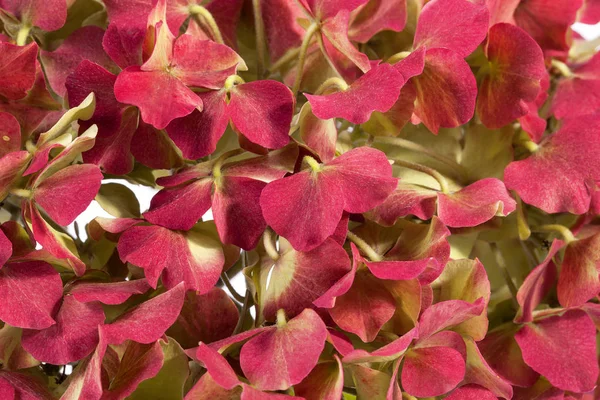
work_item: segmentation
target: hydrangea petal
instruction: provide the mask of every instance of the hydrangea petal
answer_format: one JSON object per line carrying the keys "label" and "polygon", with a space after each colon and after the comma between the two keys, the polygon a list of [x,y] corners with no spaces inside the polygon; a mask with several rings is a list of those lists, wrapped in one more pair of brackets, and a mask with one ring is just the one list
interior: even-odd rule
{"label": "hydrangea petal", "polygon": [[324,95],[315,95],[305,94],[311,105],[313,113],[320,119],[343,118],[355,124],[361,124],[368,121],[373,111],[386,112],[394,105],[400,93],[404,80],[394,67],[388,64],[380,64],[370,70],[350,85],[346,90]]}
{"label": "hydrangea petal", "polygon": [[98,301],[104,304],[111,305],[115,305],[123,303],[132,296],[136,294],[143,294],[151,288],[145,279],[136,279],[136,280],[117,282],[84,282],[74,285],[69,292],[74,298],[83,303]]}
{"label": "hydrangea petal", "polygon": [[240,361],[241,367],[249,381],[258,389],[267,390],[284,390],[302,381],[315,366],[324,347],[327,334],[325,325],[316,312],[307,309],[296,317],[287,322],[284,326],[274,328],[263,332],[249,340],[242,348],[240,355]]}
{"label": "hydrangea petal", "polygon": [[562,315],[549,317],[525,326],[514,336],[522,351],[525,362],[535,370],[549,380],[551,384],[560,389],[580,393],[592,390],[598,377],[598,363],[596,357],[596,330],[594,324],[587,314],[581,310],[574,309],[566,312]]}
{"label": "hydrangea petal", "polygon": [[474,51],[485,38],[488,30],[489,13],[485,5],[462,0],[435,0],[427,3],[421,11],[416,28],[413,47],[417,48],[423,46],[429,49],[438,48],[445,48],[453,51],[464,58]]}
{"label": "hydrangea petal", "polygon": [[448,392],[457,386],[459,382],[463,380],[465,372],[465,361],[462,355],[457,351],[448,347],[425,347],[410,350],[405,356],[401,377],[402,385],[405,391],[410,394],[419,397],[437,396]]}
{"label": "hydrangea petal", "polygon": [[563,307],[568,308],[580,306],[600,293],[600,280],[599,276],[600,254],[600,234],[596,234],[585,238],[580,239],[568,244],[565,251],[558,281],[557,290],[558,300]]}
{"label": "hydrangea petal", "polygon": [[54,310],[62,297],[62,282],[58,273],[48,263],[37,261],[32,262],[10,263],[3,266],[0,270],[0,290],[3,300],[0,304],[0,319],[12,326],[35,329],[45,329],[56,323],[53,317]]}
{"label": "hydrangea petal", "polygon": [[97,303],[81,303],[72,296],[65,296],[55,316],[56,324],[41,330],[35,330],[27,329],[23,331],[22,342],[24,348],[38,360],[56,365],[62,365],[82,359],[93,352],[99,342],[98,326],[104,323],[105,316],[101,305]]}
{"label": "hydrangea petal", "polygon": [[529,109],[526,103],[533,102],[540,92],[541,82],[546,72],[542,51],[536,42],[523,30],[510,24],[502,23],[494,25],[490,30],[487,47],[487,55],[490,63],[489,72],[484,77],[481,83],[477,105],[477,112],[485,126],[492,128],[499,128],[528,113]]}
{"label": "hydrangea petal", "polygon": [[37,44],[33,42],[25,46],[19,46],[4,42],[0,42],[0,95],[13,100],[21,99],[26,96],[28,90],[32,88],[35,81],[36,67],[38,48]]}

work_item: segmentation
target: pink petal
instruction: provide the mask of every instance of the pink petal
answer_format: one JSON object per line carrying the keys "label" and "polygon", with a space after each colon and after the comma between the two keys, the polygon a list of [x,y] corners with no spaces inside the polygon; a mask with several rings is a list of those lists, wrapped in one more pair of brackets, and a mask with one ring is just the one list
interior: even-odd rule
{"label": "pink petal", "polygon": [[322,161],[327,162],[332,160],[335,155],[336,145],[338,134],[334,119],[322,120],[315,116],[312,111],[310,103],[305,103],[301,110],[299,118],[299,127],[300,135],[305,144],[314,151]]}
{"label": "pink petal", "polygon": [[445,347],[428,347],[410,350],[404,358],[404,361],[401,378],[402,386],[407,393],[419,397],[437,396],[448,392],[454,388],[463,380],[465,372],[465,361],[462,355],[457,351],[451,348]]}
{"label": "pink petal", "polygon": [[262,192],[260,202],[263,215],[268,225],[272,227],[278,234],[286,238],[298,251],[309,251],[322,243],[333,234],[342,216],[344,204],[343,192],[338,184],[321,173],[315,180],[311,171],[304,171],[294,175],[269,183]]}
{"label": "pink petal", "polygon": [[487,47],[487,54],[490,65],[490,72],[486,75],[481,83],[477,107],[478,114],[485,125],[490,128],[499,128],[527,114],[529,110],[526,104],[535,100],[541,88],[541,80],[546,73],[543,55],[539,46],[526,32],[515,26],[504,23],[493,25],[490,30]]}
{"label": "pink petal", "polygon": [[425,66],[422,74],[413,78],[417,91],[417,97],[414,113],[430,131],[436,134],[440,127],[449,128],[460,126],[470,120],[474,114],[477,91],[477,84],[469,66],[461,57],[450,49],[435,48],[426,51]]}
{"label": "pink petal", "polygon": [[374,276],[380,279],[397,280],[409,280],[417,277],[432,263],[437,264],[436,260],[432,258],[426,258],[426,259],[415,261],[391,261],[369,262],[365,262],[365,263]]}
{"label": "pink petal", "polygon": [[544,0],[533,0],[521,5],[516,8],[514,15],[515,22],[532,36],[544,51],[550,55],[555,54],[566,57],[566,53],[570,46],[570,35],[569,31],[572,24],[576,21],[577,13],[582,4],[580,0],[575,1],[569,0],[557,0],[552,2],[548,2]]}
{"label": "pink petal", "polygon": [[462,59],[472,53],[485,38],[488,30],[489,13],[485,5],[462,0],[435,0],[427,3],[423,8],[418,18],[413,47],[417,48],[423,46],[429,49],[444,48],[455,51]]}
{"label": "pink petal", "polygon": [[103,373],[102,362],[107,348],[107,344],[101,327],[99,333],[99,343],[94,352],[89,358],[82,360],[78,366],[73,372],[70,385],[61,398],[64,400],[78,400],[84,398],[92,400],[99,400],[103,394],[103,390],[102,377]]}
{"label": "pink petal", "polygon": [[384,152],[368,147],[360,147],[347,152],[328,163],[324,169],[327,174],[340,185],[344,198],[344,210],[351,213],[362,213],[370,210],[383,202],[393,191],[397,184],[397,179],[392,177],[391,167]]}
{"label": "pink petal", "polygon": [[129,67],[120,73],[117,78],[114,89],[116,98],[120,102],[134,105],[140,108],[142,119],[147,123],[152,125],[158,129],[163,129],[174,119],[188,115],[196,109],[202,109],[202,102],[201,98],[184,85],[180,80],[165,72],[156,71],[146,72],[137,67]]}
{"label": "pink petal", "polygon": [[[467,351],[467,363],[464,384],[476,384],[486,388],[492,392],[497,396],[508,400],[512,398],[513,394],[513,388],[510,383],[497,374],[488,364],[481,354],[476,343],[471,338],[464,338]],[[502,351],[506,351],[504,348]]]}
{"label": "pink petal", "polygon": [[362,43],[366,43],[376,34],[385,30],[391,30],[397,32],[402,31],[406,25],[407,15],[407,4],[406,0],[376,0],[370,2],[358,12],[356,16],[352,21],[348,35],[353,40]]}
{"label": "pink petal", "polygon": [[27,93],[32,87],[35,81],[36,67],[38,48],[37,44],[33,42],[25,46],[19,46],[4,42],[0,42],[0,71],[3,71],[0,75],[0,95],[12,100],[16,100],[25,97]]}
{"label": "pink petal", "polygon": [[341,11],[352,11],[367,2],[366,0],[299,0],[300,4],[308,11],[320,19],[325,19],[333,17]]}
{"label": "pink petal", "polygon": [[596,357],[596,330],[594,324],[584,311],[574,309],[568,311],[561,316],[552,316],[525,326],[514,336],[522,351],[525,362],[535,370],[549,380],[551,384],[558,388],[578,393],[590,391],[594,388],[598,375],[598,363]]}
{"label": "pink petal", "polygon": [[[84,26],[75,31],[54,51],[41,50],[41,59],[43,63],[45,72],[51,87],[54,92],[63,97],[66,93],[65,83],[69,74],[73,72],[83,60],[89,63],[94,63],[112,71],[116,71],[116,66],[104,51],[102,47],[102,41],[104,34],[104,30],[96,26]],[[79,102],[69,100],[74,104],[79,104]]]}
{"label": "pink petal", "polygon": [[448,396],[444,399],[451,400],[497,400],[497,397],[490,391],[478,385],[471,384],[463,386],[455,390]]}
{"label": "pink petal", "polygon": [[2,378],[0,378],[0,397],[7,400],[14,400],[15,396],[15,390],[13,386],[6,380]]}
{"label": "pink petal", "polygon": [[239,312],[235,304],[223,289],[215,287],[205,294],[201,295],[194,292],[188,292],[187,296],[180,314],[177,319],[174,325],[169,328],[167,335],[173,338],[185,348],[191,348],[197,346],[198,342],[202,342],[209,343],[230,337],[234,330],[237,324],[239,316]]}
{"label": "pink petal", "polygon": [[404,82],[402,77],[390,64],[380,64],[370,70],[353,83],[345,90],[325,95],[315,95],[305,94],[312,107],[313,113],[321,119],[342,118],[356,124],[362,124],[370,118],[373,111],[386,112],[392,107],[397,100]]}
{"label": "pink petal", "polygon": [[600,158],[595,156],[600,153],[600,143],[597,139],[597,132],[600,125],[600,120],[596,115],[579,117],[571,119],[565,119],[560,130],[543,143],[538,150],[524,160],[512,162],[505,170],[505,182],[508,189],[516,191],[524,202],[535,206],[549,213],[566,212],[577,214],[583,214],[589,209],[591,197],[589,187],[589,181],[595,179],[600,169]]}
{"label": "pink petal", "polygon": [[484,299],[482,297],[473,303],[460,300],[448,300],[437,303],[431,306],[424,311],[419,320],[419,334],[420,338],[425,338],[443,330],[448,329],[479,315],[484,311],[485,305]]}
{"label": "pink petal", "polygon": [[566,78],[560,79],[557,84],[556,91],[552,99],[551,112],[559,119],[595,113],[600,106],[600,102],[598,98],[595,94],[600,88],[600,54],[596,53],[592,58],[583,64],[569,65],[572,72],[573,76]]}
{"label": "pink petal", "polygon": [[212,203],[212,209],[214,218],[221,241],[226,244],[233,244],[247,250],[255,248],[267,225],[263,217],[259,202],[261,193],[265,186],[265,182],[243,177],[225,176],[216,182]]}
{"label": "pink petal", "polygon": [[30,202],[29,206],[25,212],[29,217],[31,224],[34,238],[44,249],[53,256],[59,259],[65,259],[67,264],[71,267],[77,276],[82,276],[86,269],[85,263],[78,257],[76,249],[67,245],[74,243],[65,240],[60,233],[51,227],[43,218],[35,205]]}
{"label": "pink petal", "polygon": [[55,316],[56,324],[41,330],[28,329],[23,331],[22,342],[24,349],[38,360],[56,365],[62,365],[82,359],[92,353],[98,344],[98,326],[104,323],[105,316],[101,305],[97,303],[81,303],[72,296],[65,296]]}
{"label": "pink petal", "polygon": [[184,281],[186,289],[206,293],[211,289],[219,278],[224,262],[224,257],[221,245],[215,240],[201,231],[178,232],[157,226],[135,226],[122,233],[117,247],[122,261],[127,261],[144,269],[145,275],[150,285],[156,287],[158,279],[162,275],[163,284],[168,288],[172,288]]}
{"label": "pink petal", "polygon": [[18,120],[13,115],[4,112],[0,112],[0,140],[2,140],[2,147],[0,147],[0,159],[9,153],[19,151],[21,147],[21,129]]}
{"label": "pink petal", "polygon": [[244,177],[253,179],[268,183],[278,179],[283,178],[286,174],[294,172],[299,152],[299,145],[292,143],[282,149],[271,151],[267,155],[249,158],[239,161],[235,161],[230,163],[226,162],[222,170],[224,176]]}
{"label": "pink petal", "polygon": [[257,388],[263,390],[283,390],[302,381],[315,366],[324,347],[327,334],[325,325],[317,314],[310,309],[306,309],[300,315],[288,321],[286,325],[265,331],[251,339],[243,346],[240,355],[240,361],[241,367],[249,381]]}
{"label": "pink petal", "polygon": [[54,221],[60,225],[65,226],[69,224],[87,208],[98,192],[103,176],[100,170],[97,166],[88,164],[70,166],[61,170],[45,179],[35,188],[34,199],[48,214]]}
{"label": "pink petal", "polygon": [[516,208],[516,202],[510,195],[506,189],[502,181],[494,178],[487,178],[478,181],[454,193],[450,194],[439,193],[438,198],[438,216],[447,226],[454,227],[470,227],[479,225],[489,220],[498,215],[505,216],[513,212]]}
{"label": "pink petal", "polygon": [[157,129],[141,120],[138,120],[138,127],[131,142],[131,152],[137,161],[153,169],[168,169],[177,168],[183,166],[183,161],[180,152],[171,139],[167,136],[166,132]]}
{"label": "pink petal", "polygon": [[385,226],[392,226],[396,222],[398,218],[410,215],[414,215],[420,219],[427,220],[431,218],[436,212],[438,193],[434,190],[411,184],[403,183],[400,181],[396,189],[382,204],[378,206],[372,211],[373,219],[378,223]]}
{"label": "pink petal", "polygon": [[85,282],[74,285],[69,292],[74,298],[83,303],[98,301],[104,304],[113,305],[122,304],[135,294],[142,294],[148,291],[150,287],[145,279],[136,279],[136,280],[117,282],[87,283]]}
{"label": "pink petal", "polygon": [[[143,64],[142,53],[142,47],[146,33],[146,21],[144,20],[141,26],[133,26],[130,22],[126,24],[115,23],[112,19],[103,37],[102,46],[104,50],[117,65],[123,69],[133,66],[138,66]],[[134,18],[137,20],[133,25],[139,25],[140,18]],[[134,7],[135,5],[129,3],[128,7]],[[107,10],[111,9],[107,3]],[[132,15],[140,15],[131,12]]]}
{"label": "pink petal", "polygon": [[304,15],[299,3],[285,0],[273,0],[267,3],[261,3],[261,9],[267,43],[272,62],[278,61],[288,50],[301,46],[304,30],[296,21]]}
{"label": "pink petal", "polygon": [[188,34],[184,34],[177,38],[173,47],[172,74],[179,79],[186,85],[192,87],[199,87],[211,89],[221,89],[228,76],[234,75],[239,63],[243,61],[232,49],[224,45],[208,40],[201,40]]}
{"label": "pink petal", "polygon": [[265,284],[261,299],[263,316],[268,320],[274,320],[278,309],[284,309],[288,317],[296,316],[306,308],[310,307],[314,301],[325,293],[328,289],[342,278],[350,269],[350,261],[343,247],[330,238],[316,248],[308,252],[299,252],[294,250],[286,240],[279,238],[279,250],[280,256],[275,262],[269,258],[263,261],[261,275],[265,277],[270,276],[270,284]]}
{"label": "pink petal", "polygon": [[56,323],[53,316],[56,307],[62,296],[62,282],[59,275],[52,266],[44,262],[35,261],[31,262],[13,263],[4,265],[0,271],[0,290],[3,299],[0,303],[0,319],[10,325],[23,328],[40,329],[48,328]]}
{"label": "pink petal", "polygon": [[[170,229],[187,230],[191,229],[211,207],[211,193],[213,186],[213,180],[209,178],[205,178],[181,187],[164,189],[159,192],[152,198],[149,211],[144,213],[144,218],[151,223],[163,226]],[[181,210],[187,210],[183,214]]]}
{"label": "pink petal", "polygon": [[210,375],[219,385],[226,389],[232,389],[241,383],[235,372],[222,355],[213,349],[201,342],[196,353],[198,360],[202,362]]}
{"label": "pink petal", "polygon": [[1,0],[0,7],[8,11],[17,17],[23,23],[30,26],[36,26],[46,31],[52,31],[57,30],[65,24],[67,16],[67,5],[65,1],[59,0]]}
{"label": "pink petal", "polygon": [[[228,107],[228,112],[235,128],[251,142],[267,148],[275,149],[283,147],[289,142],[289,131],[294,111],[294,100],[291,90],[280,82],[269,80],[262,80],[238,85],[232,88],[230,93],[231,97]],[[247,117],[252,114],[252,118]]]}
{"label": "pink petal", "polygon": [[185,296],[185,286],[181,283],[166,292],[147,301],[131,309],[111,323],[103,327],[106,337],[107,343],[114,344],[121,344],[127,339],[146,344],[157,341],[175,321],[183,305]]}
{"label": "pink petal", "polygon": [[[357,49],[350,41],[348,37],[349,15],[348,11],[342,9],[332,18],[326,20],[321,26],[321,31],[327,42],[346,57],[359,68],[363,72],[368,72],[371,68],[368,57]],[[358,0],[362,2],[366,0]]]}
{"label": "pink petal", "polygon": [[189,115],[172,121],[166,128],[166,130],[172,140],[182,152],[184,157],[188,159],[198,159],[214,152],[216,148],[217,143],[225,131],[229,122],[229,117],[227,113],[226,94],[221,91],[209,91],[198,94],[204,105],[204,109],[202,112],[195,110]]}

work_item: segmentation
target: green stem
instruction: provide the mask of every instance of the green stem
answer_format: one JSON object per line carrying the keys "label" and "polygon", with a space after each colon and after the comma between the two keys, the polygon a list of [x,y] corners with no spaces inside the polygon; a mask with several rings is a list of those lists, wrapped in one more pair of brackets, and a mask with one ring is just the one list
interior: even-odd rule
{"label": "green stem", "polygon": [[517,309],[519,308],[517,297],[518,290],[513,281],[508,270],[506,265],[505,260],[500,250],[495,243],[490,243],[490,246],[494,254],[497,264],[501,270],[502,274],[511,294],[513,306]]}
{"label": "green stem", "polygon": [[255,22],[256,37],[257,57],[258,55],[257,66],[257,77],[259,80],[263,78],[265,69],[264,65],[266,57],[266,45],[264,27],[264,22],[262,17],[262,13],[260,5],[260,0],[252,0],[254,18]]}
{"label": "green stem", "polygon": [[576,240],[576,239],[571,230],[563,225],[557,224],[548,224],[544,225],[538,226],[532,229],[535,232],[553,233],[557,233],[562,236],[563,240],[568,244]]}
{"label": "green stem", "polygon": [[403,167],[417,171],[422,172],[431,176],[439,183],[442,193],[449,193],[449,188],[448,183],[444,176],[436,170],[432,168],[427,167],[423,165],[403,160],[398,159],[394,159],[394,164]]}
{"label": "green stem", "polygon": [[390,64],[394,64],[404,59],[410,55],[412,53],[408,51],[402,51],[404,52],[400,52],[393,55],[387,59],[386,63]]}
{"label": "green stem", "polygon": [[551,62],[552,67],[561,73],[563,76],[568,78],[573,76],[573,73],[567,65],[559,60],[553,59]]}
{"label": "green stem", "polygon": [[382,260],[382,257],[367,243],[361,238],[352,232],[348,231],[347,234],[347,238],[356,245],[359,249],[363,251],[368,258],[372,261],[376,262]]}
{"label": "green stem", "polygon": [[287,320],[286,315],[284,309],[280,309],[277,311],[276,322],[276,323],[278,327],[282,327],[286,325],[287,324]]}
{"label": "green stem", "polygon": [[212,170],[212,175],[215,180],[218,180],[222,175],[221,169],[223,165],[226,160],[237,155],[241,154],[243,151],[242,149],[235,149],[224,153],[217,159],[213,165]]}
{"label": "green stem", "polygon": [[23,25],[19,30],[17,34],[16,43],[19,46],[24,46],[27,42],[28,37],[32,27],[28,25]]}
{"label": "green stem", "polygon": [[269,70],[269,74],[280,69],[286,64],[290,62],[295,59],[297,59],[301,49],[300,47],[291,50],[289,50],[274,63],[270,66]]}
{"label": "green stem", "polygon": [[236,291],[231,282],[226,272],[222,272],[221,276],[221,280],[222,280],[224,284],[232,295],[238,302],[243,303],[245,299],[245,298]]}
{"label": "green stem", "polygon": [[322,94],[327,90],[333,88],[340,90],[338,91],[343,91],[347,90],[349,86],[348,85],[342,78],[337,77],[333,77],[328,79],[322,84],[321,84],[315,93],[316,95],[320,95]]}
{"label": "green stem", "polygon": [[320,172],[322,168],[320,163],[318,163],[313,157],[306,155],[308,156],[304,156],[303,161],[304,163],[308,164],[314,173]]}
{"label": "green stem", "polygon": [[195,4],[189,7],[189,11],[195,20],[199,25],[204,27],[209,30],[215,42],[220,44],[224,44],[223,38],[219,28],[214,18],[208,9],[202,6]]}
{"label": "green stem", "polygon": [[300,48],[299,56],[297,66],[296,75],[292,91],[295,98],[300,88],[304,66],[306,59],[308,48],[313,37],[316,32],[320,29],[318,23],[312,23],[307,30]]}
{"label": "green stem", "polygon": [[244,300],[238,321],[232,335],[234,335],[241,332],[243,329],[244,324],[246,320],[246,318],[249,313],[249,308],[251,304],[252,296],[251,292],[247,288]]}

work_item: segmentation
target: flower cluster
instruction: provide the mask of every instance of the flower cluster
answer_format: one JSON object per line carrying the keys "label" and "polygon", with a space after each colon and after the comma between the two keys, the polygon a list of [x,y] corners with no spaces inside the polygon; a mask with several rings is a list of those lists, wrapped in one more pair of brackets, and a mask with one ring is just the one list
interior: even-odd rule
{"label": "flower cluster", "polygon": [[[575,22],[594,24],[600,22],[600,1],[587,0],[0,0],[0,399],[116,400],[120,399],[209,400],[407,400],[411,399],[486,400],[590,400],[600,395],[597,339],[600,313],[600,54],[571,28]],[[147,210],[143,211],[131,185],[155,191]],[[106,213],[89,221],[78,218],[94,200]],[[244,294],[231,283],[232,277],[246,282]]]}

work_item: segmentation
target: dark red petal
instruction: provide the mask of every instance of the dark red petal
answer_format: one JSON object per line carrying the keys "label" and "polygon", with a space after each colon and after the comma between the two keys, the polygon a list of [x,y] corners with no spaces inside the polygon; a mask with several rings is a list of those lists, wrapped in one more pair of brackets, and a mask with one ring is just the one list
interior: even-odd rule
{"label": "dark red petal", "polygon": [[61,170],[45,179],[35,188],[34,195],[35,202],[41,206],[47,212],[51,219],[60,225],[65,226],[69,224],[87,208],[98,192],[103,176],[100,170],[97,166],[90,164],[84,164],[70,166]]}
{"label": "dark red petal", "polygon": [[479,4],[463,0],[434,0],[427,3],[423,8],[418,19],[413,46],[417,48],[423,46],[429,49],[444,48],[452,50],[463,58],[472,53],[485,38],[488,30],[489,13],[484,4]]}
{"label": "dark red petal", "polygon": [[166,128],[168,135],[182,152],[184,158],[191,159],[198,159],[214,152],[216,148],[217,143],[225,131],[229,122],[229,116],[227,113],[226,94],[222,91],[209,91],[197,94],[202,100],[204,107],[203,111],[194,110],[190,115],[173,120]]}
{"label": "dark red petal", "polygon": [[194,292],[188,292],[182,310],[175,323],[166,332],[169,337],[172,337],[185,348],[190,348],[197,346],[198,342],[211,343],[231,336],[237,324],[239,316],[239,312],[236,305],[223,289],[215,287],[205,294],[201,295]]}
{"label": "dark red petal", "polygon": [[196,109],[202,109],[202,102],[201,98],[184,85],[181,81],[167,72],[153,71],[149,72],[143,71],[138,67],[129,67],[118,75],[114,89],[117,100],[123,103],[135,105],[140,108],[142,119],[158,129],[163,129],[174,119],[188,115]]}
{"label": "dark red petal", "polygon": [[18,120],[13,115],[4,112],[0,112],[0,140],[2,144],[0,148],[0,159],[9,153],[19,151],[21,147],[21,129]]}
{"label": "dark red petal", "polygon": [[[54,51],[48,51],[42,50],[40,55],[43,63],[45,72],[51,87],[54,92],[63,97],[66,93],[65,83],[69,74],[73,72],[84,59],[89,63],[94,63],[99,65],[114,72],[117,68],[116,66],[104,51],[102,47],[102,41],[104,34],[104,30],[99,27],[93,26],[85,26],[76,30]],[[79,104],[79,102],[74,101],[70,98],[71,104]]]}
{"label": "dark red petal", "polygon": [[111,323],[103,327],[107,343],[114,344],[121,344],[127,339],[146,344],[154,342],[161,338],[164,333],[175,321],[183,305],[185,296],[185,286],[181,283],[166,292],[147,301],[131,309]]}
{"label": "dark red petal", "polygon": [[422,74],[413,78],[414,83],[417,90],[417,97],[414,113],[431,132],[437,133],[440,127],[451,128],[464,124],[473,117],[477,93],[477,84],[469,65],[457,54],[451,50],[440,48],[427,50],[425,61],[425,66]]}
{"label": "dark red petal", "polygon": [[598,364],[596,356],[596,329],[591,319],[584,311],[573,309],[560,316],[552,316],[525,326],[514,336],[522,351],[525,362],[535,370],[549,380],[551,384],[558,388],[579,393],[590,391],[594,388],[598,375]]}
{"label": "dark red petal", "polygon": [[[234,127],[251,142],[267,148],[274,149],[281,148],[289,142],[289,131],[294,111],[294,100],[291,90],[280,82],[269,80],[256,81],[235,86],[231,91],[231,98],[227,109]],[[251,114],[253,118],[248,118]]]}
{"label": "dark red petal", "polygon": [[404,80],[394,67],[388,64],[380,64],[370,70],[353,83],[345,90],[326,95],[315,95],[305,94],[312,107],[313,113],[321,119],[342,118],[356,124],[362,124],[370,118],[373,111],[386,112],[394,105],[400,93]]}
{"label": "dark red petal", "polygon": [[478,385],[470,384],[461,387],[455,390],[447,397],[444,399],[451,400],[497,400],[496,395],[487,389]]}
{"label": "dark red petal", "polygon": [[267,186],[265,182],[243,177],[225,176],[216,181],[212,204],[213,215],[221,241],[226,244],[233,244],[247,250],[255,248],[267,225],[263,216],[259,202],[262,190]]}
{"label": "dark red petal", "polygon": [[4,42],[0,42],[0,71],[3,71],[0,75],[0,95],[12,100],[20,99],[26,96],[27,91],[31,89],[35,81],[36,67],[38,48],[37,44],[33,42],[26,46],[19,46]]}
{"label": "dark red petal", "polygon": [[0,303],[0,319],[12,326],[35,329],[44,329],[56,323],[52,316],[58,303],[62,297],[62,282],[59,275],[52,266],[44,262],[35,261],[33,262],[13,263],[4,265],[0,270],[0,289],[3,299]]}
{"label": "dark red petal", "polygon": [[1,230],[0,231],[0,268],[6,263],[13,253],[13,246],[11,242]]}
{"label": "dark red petal", "polygon": [[105,316],[101,305],[97,303],[81,303],[72,296],[65,296],[62,303],[55,316],[56,324],[41,330],[27,329],[23,331],[22,342],[25,349],[38,360],[56,365],[62,365],[82,359],[93,352],[99,342],[98,331],[98,326],[104,323]]}
{"label": "dark red petal", "polygon": [[599,276],[600,254],[600,234],[596,234],[589,237],[577,240],[567,245],[563,258],[557,288],[558,299],[561,305],[566,308],[579,307],[596,296],[600,293],[600,280]]}
{"label": "dark red petal", "polygon": [[542,79],[546,73],[543,54],[537,43],[523,30],[510,24],[500,23],[491,27],[487,46],[487,55],[490,63],[488,72],[484,77],[481,83],[477,105],[477,111],[482,121],[487,127],[497,129],[527,114],[529,109],[526,103],[533,102],[540,91]]}

